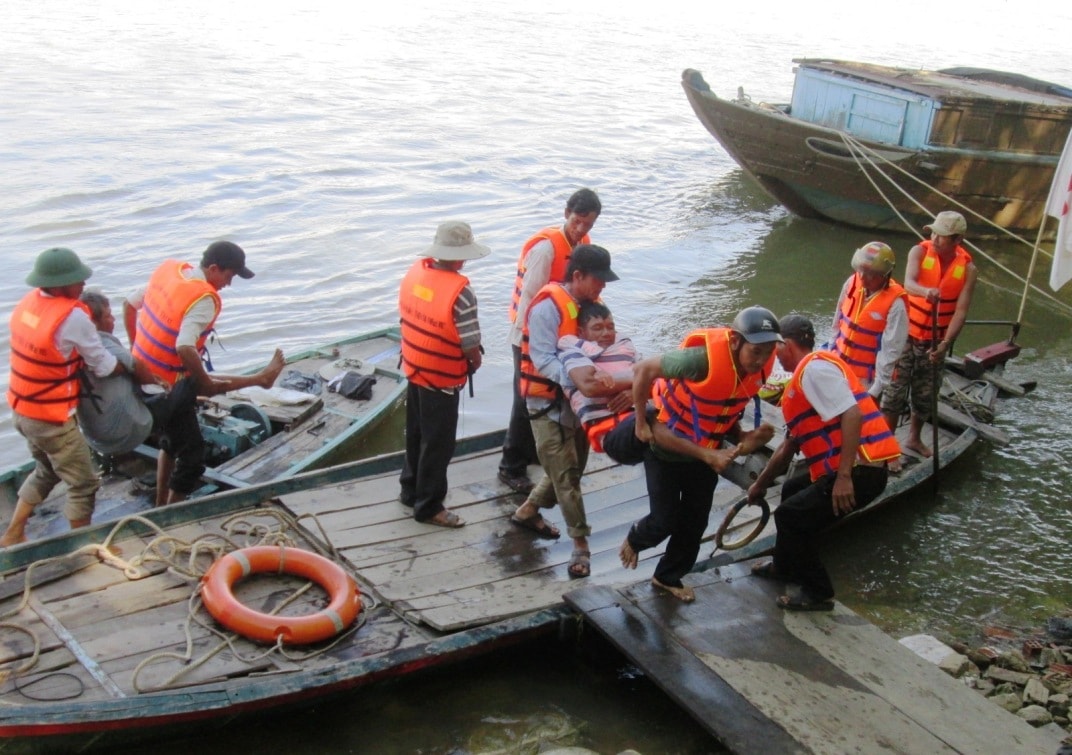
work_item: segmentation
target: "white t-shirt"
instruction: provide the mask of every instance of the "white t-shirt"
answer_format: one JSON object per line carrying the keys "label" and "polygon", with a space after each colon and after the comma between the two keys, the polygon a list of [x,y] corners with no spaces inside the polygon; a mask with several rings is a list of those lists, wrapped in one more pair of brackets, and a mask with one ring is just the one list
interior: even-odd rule
{"label": "white t-shirt", "polygon": [[822,359],[815,358],[810,360],[804,368],[800,382],[803,392],[809,403],[823,421],[828,422],[856,405],[856,400],[846,378],[838,367]]}

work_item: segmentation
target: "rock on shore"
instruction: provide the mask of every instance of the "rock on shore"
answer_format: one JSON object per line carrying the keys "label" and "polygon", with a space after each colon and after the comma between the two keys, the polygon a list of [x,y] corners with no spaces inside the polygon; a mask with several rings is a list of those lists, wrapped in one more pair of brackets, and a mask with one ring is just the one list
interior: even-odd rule
{"label": "rock on shore", "polygon": [[[929,635],[919,635],[903,638],[900,642],[989,699],[995,704],[1020,717],[1035,727],[1058,726],[1072,735],[1069,712],[1072,695],[1072,647],[1067,639],[1034,635],[1023,638],[1015,631],[997,627],[988,627],[984,631],[988,644],[973,648],[958,642],[944,643]],[[1065,743],[1072,743],[1072,736],[1066,736]]]}

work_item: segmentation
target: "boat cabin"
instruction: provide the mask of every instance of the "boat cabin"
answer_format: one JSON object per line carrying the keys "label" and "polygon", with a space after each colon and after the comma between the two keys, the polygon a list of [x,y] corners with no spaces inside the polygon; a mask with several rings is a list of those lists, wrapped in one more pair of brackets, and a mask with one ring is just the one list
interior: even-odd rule
{"label": "boat cabin", "polygon": [[861,63],[815,59],[794,59],[796,76],[789,113],[794,118],[851,134],[859,139],[916,149],[959,150],[1031,155],[1060,155],[1072,124],[1072,90],[1028,77],[976,68],[962,68],[933,71],[894,68]]}

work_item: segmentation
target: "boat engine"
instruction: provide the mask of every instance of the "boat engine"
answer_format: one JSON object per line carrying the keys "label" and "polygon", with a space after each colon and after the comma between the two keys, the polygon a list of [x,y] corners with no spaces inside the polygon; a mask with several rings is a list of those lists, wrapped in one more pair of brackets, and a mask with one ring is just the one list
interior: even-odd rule
{"label": "boat engine", "polygon": [[206,446],[205,453],[205,463],[211,466],[217,466],[252,448],[267,439],[272,433],[271,420],[259,407],[248,403],[237,403],[228,410],[214,405],[203,408],[199,414],[199,421]]}

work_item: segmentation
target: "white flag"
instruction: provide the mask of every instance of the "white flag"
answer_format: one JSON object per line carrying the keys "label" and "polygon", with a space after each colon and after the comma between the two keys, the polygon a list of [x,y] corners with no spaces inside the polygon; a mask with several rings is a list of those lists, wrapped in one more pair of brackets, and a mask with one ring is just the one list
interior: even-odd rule
{"label": "white flag", "polygon": [[1070,132],[1056,171],[1045,210],[1047,215],[1054,217],[1059,221],[1054,250],[1054,258],[1049,281],[1051,288],[1056,291],[1072,278],[1072,202],[1072,132]]}

